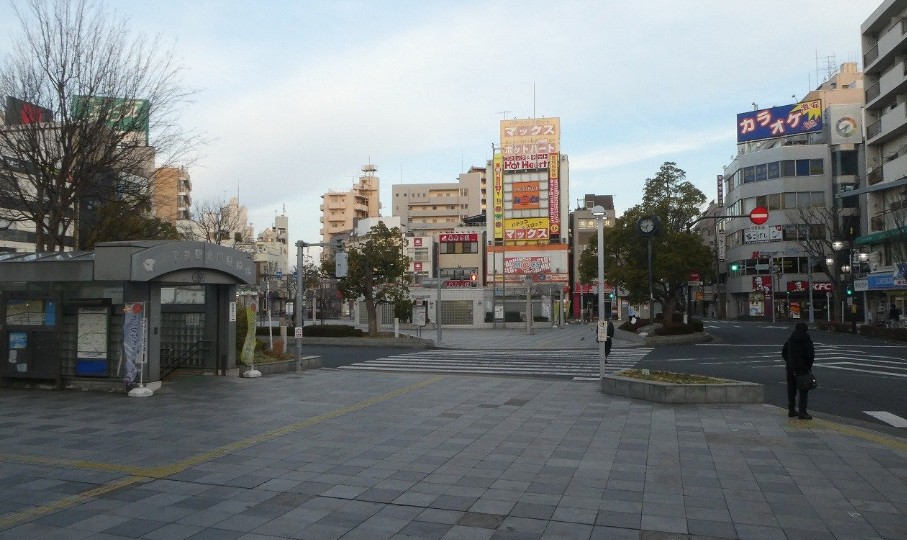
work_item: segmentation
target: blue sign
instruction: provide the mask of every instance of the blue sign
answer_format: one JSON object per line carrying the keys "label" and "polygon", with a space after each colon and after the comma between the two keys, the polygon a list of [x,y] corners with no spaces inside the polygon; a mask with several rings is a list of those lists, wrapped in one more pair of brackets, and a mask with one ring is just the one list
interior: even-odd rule
{"label": "blue sign", "polygon": [[775,138],[823,130],[822,107],[821,100],[811,100],[795,104],[741,113],[737,115],[737,143]]}
{"label": "blue sign", "polygon": [[871,275],[866,278],[868,290],[904,289],[907,288],[907,281],[902,277],[896,277],[888,272],[887,274],[875,275]]}

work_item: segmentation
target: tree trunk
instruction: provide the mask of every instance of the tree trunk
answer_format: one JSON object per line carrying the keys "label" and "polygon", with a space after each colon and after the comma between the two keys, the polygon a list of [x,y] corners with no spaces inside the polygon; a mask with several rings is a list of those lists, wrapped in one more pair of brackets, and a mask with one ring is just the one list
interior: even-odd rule
{"label": "tree trunk", "polygon": [[676,298],[674,294],[669,294],[663,306],[663,316],[662,325],[670,325],[673,321],[673,315],[675,308],[676,302]]}
{"label": "tree trunk", "polygon": [[365,300],[368,323],[368,336],[377,336],[378,330],[377,312],[375,300],[366,296]]}

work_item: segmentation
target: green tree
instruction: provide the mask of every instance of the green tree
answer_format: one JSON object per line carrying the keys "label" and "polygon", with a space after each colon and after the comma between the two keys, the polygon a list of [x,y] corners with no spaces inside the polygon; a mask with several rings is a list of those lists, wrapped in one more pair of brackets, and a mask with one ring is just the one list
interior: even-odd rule
{"label": "green tree", "polygon": [[95,222],[86,227],[86,232],[79,237],[80,243],[80,249],[91,250],[99,242],[131,240],[159,240],[168,239],[177,240],[181,238],[175,226],[171,223],[152,216],[142,210],[142,206],[134,203],[121,200],[108,200],[100,205],[96,210],[94,216]]}
{"label": "green tree", "polygon": [[[660,234],[652,238],[653,263],[652,268],[652,299],[663,307],[664,323],[670,326],[677,302],[687,283],[691,272],[697,272],[704,278],[713,278],[713,255],[709,247],[703,244],[699,236],[688,231],[688,225],[700,215],[700,208],[706,200],[706,196],[686,179],[686,173],[672,162],[665,162],[654,177],[646,179],[642,202],[626,211],[621,217],[615,220],[615,227],[606,229],[604,242],[605,280],[629,291],[630,302],[644,301],[649,298],[648,281],[648,242],[642,239],[636,229],[636,223],[642,216],[656,216],[661,222]],[[579,266],[580,282],[593,284],[597,278],[597,235],[581,252]]]}
{"label": "green tree", "polygon": [[383,303],[395,303],[403,296],[408,294],[407,277],[409,262],[404,250],[404,237],[398,227],[388,229],[384,222],[379,222],[362,239],[347,246],[348,260],[348,275],[340,280],[339,286],[344,298],[351,299],[363,298],[366,306],[368,322],[368,332],[371,337],[377,335],[377,305]]}

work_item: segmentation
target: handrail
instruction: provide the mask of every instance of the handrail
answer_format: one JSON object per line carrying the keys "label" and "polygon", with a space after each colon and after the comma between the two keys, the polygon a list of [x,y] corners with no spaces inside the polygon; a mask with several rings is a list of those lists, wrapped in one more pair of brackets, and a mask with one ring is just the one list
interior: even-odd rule
{"label": "handrail", "polygon": [[[166,365],[162,365],[161,381],[165,379],[175,372],[176,370],[184,367],[190,360],[195,359],[202,350],[202,345],[209,345],[212,340],[198,340],[178,357],[172,360]],[[164,350],[171,350],[169,349],[161,349]]]}

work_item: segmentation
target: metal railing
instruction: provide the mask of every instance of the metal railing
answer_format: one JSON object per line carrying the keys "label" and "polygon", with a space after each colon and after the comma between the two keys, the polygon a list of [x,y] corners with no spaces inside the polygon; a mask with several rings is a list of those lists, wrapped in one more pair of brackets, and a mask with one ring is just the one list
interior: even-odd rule
{"label": "metal railing", "polygon": [[200,357],[200,355],[206,351],[211,342],[210,340],[199,340],[178,356],[174,357],[172,349],[165,348],[161,349],[161,381],[165,380],[176,371],[179,369],[189,367],[192,362]]}

